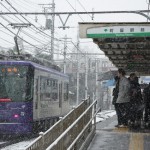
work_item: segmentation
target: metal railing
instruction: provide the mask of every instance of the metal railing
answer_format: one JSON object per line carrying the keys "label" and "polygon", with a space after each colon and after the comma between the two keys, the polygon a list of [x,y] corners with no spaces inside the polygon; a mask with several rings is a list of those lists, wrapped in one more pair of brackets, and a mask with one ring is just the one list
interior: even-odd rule
{"label": "metal railing", "polygon": [[[94,136],[96,127],[96,120],[95,116],[97,112],[96,111],[96,106],[97,100],[96,100],[91,104],[90,98],[83,100],[83,102],[76,108],[75,108],[68,114],[64,117],[62,118],[47,131],[45,133],[41,133],[41,135],[30,144],[25,150],[76,150],[83,149],[87,146],[84,145],[88,145],[90,140]],[[92,125],[92,121],[94,118],[94,122]]]}

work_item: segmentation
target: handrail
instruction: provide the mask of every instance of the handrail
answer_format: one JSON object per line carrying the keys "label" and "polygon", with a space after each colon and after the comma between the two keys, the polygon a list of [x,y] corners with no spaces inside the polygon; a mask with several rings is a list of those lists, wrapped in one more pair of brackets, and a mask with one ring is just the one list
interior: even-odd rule
{"label": "handrail", "polygon": [[[36,139],[25,148],[25,150],[46,150],[47,147],[47,149],[51,146],[53,146],[54,149],[66,150],[74,141],[82,131],[83,130],[84,130],[83,137],[87,137],[85,139],[87,140],[93,137],[94,136],[95,128],[96,127],[95,124],[96,120],[94,119],[94,128],[92,128],[92,124],[91,121],[89,122],[90,118],[92,121],[93,119],[92,117],[96,110],[96,104],[97,100],[95,100],[91,105],[90,97],[86,98],[88,99],[83,100],[77,107],[70,111],[67,115],[62,118],[55,124],[49,129],[45,132],[46,133],[41,132],[39,137]],[[82,137],[78,139],[80,141],[79,142],[77,141],[74,146],[82,147],[83,144],[80,144],[81,139],[82,140],[83,140]],[[85,125],[89,126],[89,129],[88,127],[86,131]],[[86,144],[89,142],[84,141],[82,142]],[[67,142],[66,143],[64,146],[63,142]],[[94,111],[93,113],[92,111],[92,107]],[[80,128],[75,128],[78,126]],[[89,135],[88,137],[86,136]],[[93,106],[94,104],[94,108]],[[68,135],[69,133],[69,137]]]}
{"label": "handrail", "polygon": [[96,99],[82,114],[74,121],[76,122],[72,122],[74,123],[66,129],[53,143],[45,150],[50,150],[50,149],[54,147],[52,146],[54,146],[65,136],[68,132],[68,130],[69,132],[71,128],[72,129],[75,124],[86,114],[97,101]]}
{"label": "handrail", "polygon": [[[43,137],[41,135],[38,137],[28,145],[26,149],[30,148],[31,146],[39,140],[41,140],[39,139]],[[56,126],[58,125],[56,124],[60,124],[58,123],[62,121],[60,120],[57,122],[56,122],[54,126],[53,126],[49,129],[42,135],[44,135],[51,130]]]}
{"label": "handrail", "polygon": [[84,128],[76,138],[73,142],[67,149],[67,150],[71,150],[71,149],[75,144],[79,138],[84,132],[90,124],[94,118],[101,108],[99,108],[94,115],[87,124]]}

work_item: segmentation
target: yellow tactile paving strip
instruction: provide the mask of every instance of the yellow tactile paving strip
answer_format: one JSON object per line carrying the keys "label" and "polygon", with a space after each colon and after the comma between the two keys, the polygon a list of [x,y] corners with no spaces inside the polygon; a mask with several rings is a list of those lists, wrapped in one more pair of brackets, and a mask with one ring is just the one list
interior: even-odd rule
{"label": "yellow tactile paving strip", "polygon": [[130,132],[128,128],[116,128],[112,130],[115,132],[119,132],[123,133],[127,132],[131,134],[130,136],[129,149],[130,150],[144,150],[144,140],[143,139],[145,135],[150,135],[150,134],[146,133],[138,133]]}
{"label": "yellow tactile paving strip", "polygon": [[137,133],[131,133],[130,139],[129,150],[143,150],[144,149],[144,145],[143,136],[145,134]]}
{"label": "yellow tactile paving strip", "polygon": [[116,128],[112,130],[115,132],[128,132],[130,130],[127,128]]}

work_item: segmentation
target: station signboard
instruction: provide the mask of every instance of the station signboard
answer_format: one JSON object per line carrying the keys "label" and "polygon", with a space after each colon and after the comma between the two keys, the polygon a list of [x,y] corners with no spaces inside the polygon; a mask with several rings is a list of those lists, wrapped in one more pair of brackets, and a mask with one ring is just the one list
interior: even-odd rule
{"label": "station signboard", "polygon": [[106,38],[123,37],[145,37],[150,36],[150,26],[137,26],[139,25],[130,26],[132,25],[128,26],[124,25],[125,26],[110,26],[96,27],[87,29],[87,38]]}
{"label": "station signboard", "polygon": [[80,38],[113,38],[117,37],[115,38],[121,37],[119,38],[128,37],[150,37],[150,23],[142,22],[144,23],[79,23],[79,32]]}

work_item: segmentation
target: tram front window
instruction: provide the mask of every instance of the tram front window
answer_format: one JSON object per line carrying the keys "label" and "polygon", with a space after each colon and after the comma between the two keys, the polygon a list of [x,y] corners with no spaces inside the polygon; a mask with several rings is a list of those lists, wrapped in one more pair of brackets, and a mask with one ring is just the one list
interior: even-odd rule
{"label": "tram front window", "polygon": [[27,76],[28,68],[27,66],[8,66],[4,65],[6,66],[0,66],[0,100],[8,99],[13,102],[17,102],[26,101],[28,96],[29,98],[30,96],[26,94],[26,92],[29,88],[30,89],[31,84],[26,84],[30,81],[27,80]]}

